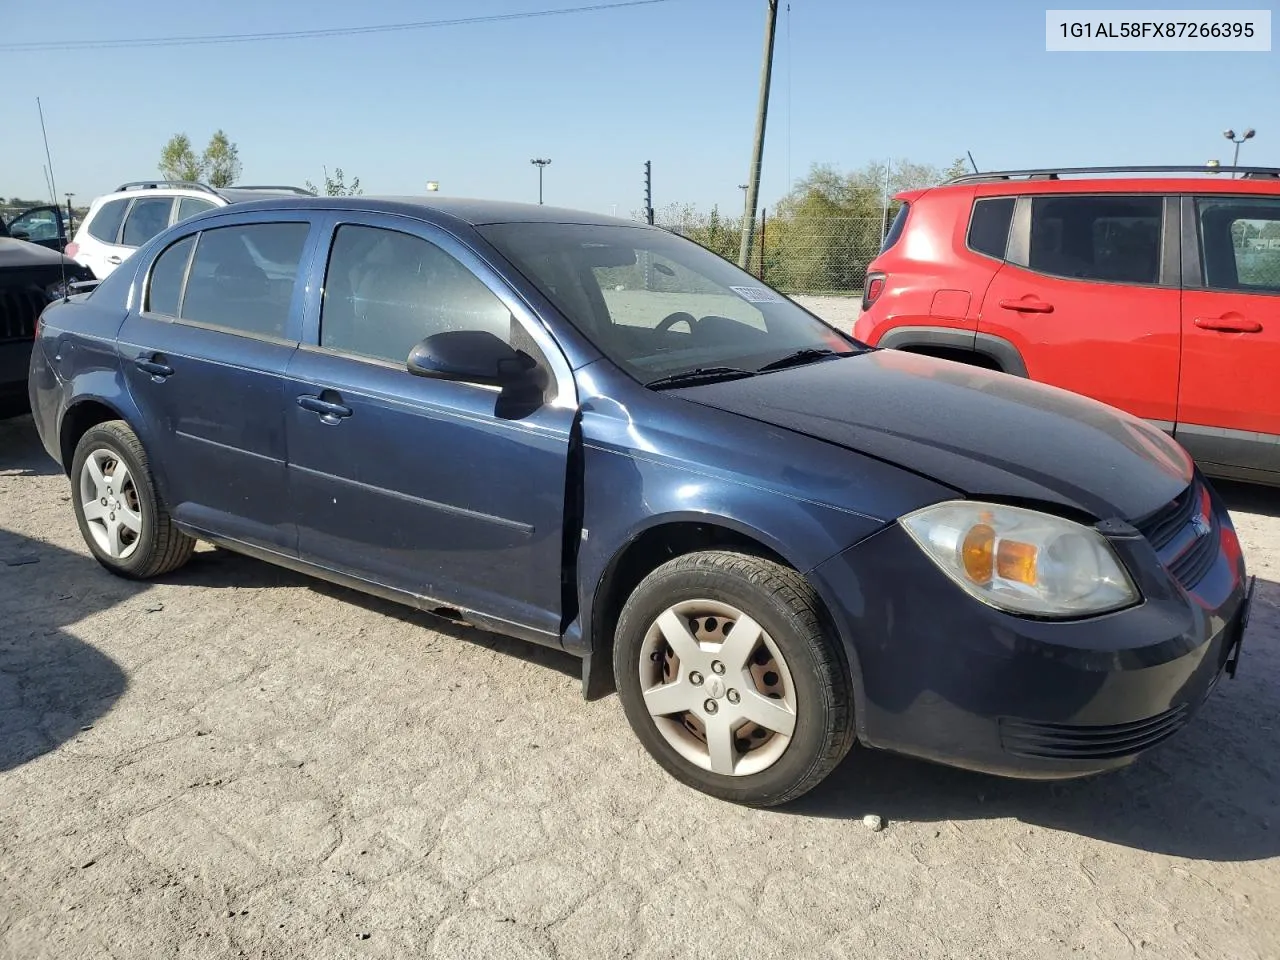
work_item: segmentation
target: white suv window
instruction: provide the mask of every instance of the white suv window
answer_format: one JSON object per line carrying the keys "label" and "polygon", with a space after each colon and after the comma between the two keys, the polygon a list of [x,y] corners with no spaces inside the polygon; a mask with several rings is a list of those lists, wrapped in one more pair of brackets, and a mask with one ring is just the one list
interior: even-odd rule
{"label": "white suv window", "polygon": [[173,197],[143,197],[135,200],[126,218],[121,241],[124,245],[135,247],[140,246],[168,226],[173,206]]}
{"label": "white suv window", "polygon": [[175,222],[181,221],[211,209],[215,209],[216,204],[199,198],[184,197],[179,200],[178,213]]}
{"label": "white suv window", "polygon": [[105,243],[115,244],[118,238],[121,224],[128,204],[128,197],[104,203],[89,222],[85,228],[90,236]]}

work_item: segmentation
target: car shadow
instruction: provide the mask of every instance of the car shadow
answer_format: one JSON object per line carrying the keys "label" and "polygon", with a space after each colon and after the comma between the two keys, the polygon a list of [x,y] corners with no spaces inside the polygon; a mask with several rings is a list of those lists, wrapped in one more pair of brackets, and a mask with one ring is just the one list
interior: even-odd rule
{"label": "car shadow", "polygon": [[1273,487],[1226,480],[1215,480],[1211,483],[1231,511],[1248,512],[1273,518],[1280,517],[1280,487]]}
{"label": "car shadow", "polygon": [[30,414],[0,420],[0,476],[55,476],[63,472],[44,450],[39,440]]}
{"label": "car shadow", "polygon": [[0,528],[0,687],[0,773],[11,770],[59,747],[105,715],[128,688],[127,675],[114,660],[67,631],[68,626],[109,608],[146,588],[123,580],[101,583],[86,577],[86,566],[97,566],[86,557]]}
{"label": "car shadow", "polygon": [[218,589],[243,588],[304,587],[323,595],[408,624],[558,671],[574,678],[581,677],[581,660],[564,651],[501,635],[325,581],[222,548],[201,548],[188,564],[164,579],[169,583]]}
{"label": "car shadow", "polygon": [[1280,751],[1276,750],[1280,705],[1280,584],[1258,579],[1254,610],[1236,679],[1223,678],[1201,709],[1178,735],[1144,754],[1123,770],[1084,779],[1060,781],[1015,780],[958,770],[882,752],[856,748],[835,772],[814,791],[783,809],[795,815],[848,819],[876,813],[886,820],[960,824],[975,820],[1015,819],[1030,825],[1065,831],[1147,851],[1214,861],[1254,860],[1280,856]]}

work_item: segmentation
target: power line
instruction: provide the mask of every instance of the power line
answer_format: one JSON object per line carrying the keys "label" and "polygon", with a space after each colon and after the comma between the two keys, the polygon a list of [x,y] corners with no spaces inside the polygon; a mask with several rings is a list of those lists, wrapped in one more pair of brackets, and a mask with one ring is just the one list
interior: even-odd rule
{"label": "power line", "polygon": [[314,39],[469,25],[562,16],[666,3],[672,0],[618,0],[614,2],[542,10],[425,21],[338,28],[239,34],[199,35],[101,40],[51,41],[0,43],[0,52],[24,52],[227,44],[279,40]]}

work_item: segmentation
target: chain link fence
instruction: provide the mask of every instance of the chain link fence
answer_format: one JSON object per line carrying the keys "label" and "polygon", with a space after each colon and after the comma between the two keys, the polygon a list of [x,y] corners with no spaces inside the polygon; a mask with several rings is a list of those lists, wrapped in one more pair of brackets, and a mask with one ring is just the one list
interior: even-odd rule
{"label": "chain link fence", "polygon": [[[749,272],[787,294],[832,295],[856,296],[861,294],[868,264],[879,253],[884,225],[883,218],[770,218],[767,213],[757,220]],[[695,241],[732,262],[737,263],[741,239],[741,221],[711,215],[688,216],[677,222],[658,223],[663,227]]]}

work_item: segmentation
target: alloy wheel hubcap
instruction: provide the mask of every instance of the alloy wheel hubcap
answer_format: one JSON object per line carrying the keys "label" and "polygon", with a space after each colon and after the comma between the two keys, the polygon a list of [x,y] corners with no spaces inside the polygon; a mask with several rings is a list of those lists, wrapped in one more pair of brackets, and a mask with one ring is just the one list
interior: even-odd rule
{"label": "alloy wheel hubcap", "polygon": [[84,462],[79,479],[80,500],[89,533],[100,550],[112,559],[125,560],[136,551],[141,540],[142,520],[139,497],[134,480],[127,467],[114,451],[103,448],[91,452]]}
{"label": "alloy wheel hubcap", "polygon": [[707,771],[728,776],[744,776],[761,772],[778,761],[793,737],[797,713],[795,687],[781,652],[766,631],[746,613],[724,602],[692,599],[667,608],[650,626],[642,646],[639,670],[644,702],[660,734],[683,758]]}

